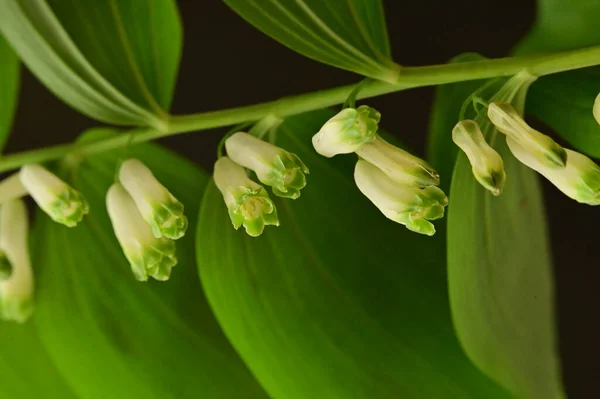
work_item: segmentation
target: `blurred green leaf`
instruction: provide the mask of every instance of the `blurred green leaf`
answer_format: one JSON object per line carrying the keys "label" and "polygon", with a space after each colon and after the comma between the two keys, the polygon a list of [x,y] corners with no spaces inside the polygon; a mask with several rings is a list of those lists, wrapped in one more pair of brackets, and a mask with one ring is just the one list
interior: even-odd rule
{"label": "blurred green leaf", "polygon": [[51,91],[72,107],[91,117],[105,122],[122,125],[146,125],[161,128],[172,97],[181,51],[181,28],[176,5],[173,0],[114,0],[92,1],[46,0],[8,0],[0,2],[0,29],[24,62]]}
{"label": "blurred green leaf", "polygon": [[9,136],[14,114],[16,108],[18,96],[20,71],[18,58],[0,33],[0,151],[2,150]]}
{"label": "blurred green leaf", "polygon": [[447,294],[443,236],[427,237],[410,232],[405,228],[388,220],[358,191],[352,179],[355,158],[350,156],[328,160],[317,155],[312,148],[310,138],[333,113],[327,110],[287,119],[278,129],[277,144],[299,155],[311,170],[308,185],[296,201],[275,199],[281,226],[267,228],[261,237],[253,238],[232,228],[222,196],[213,183],[208,186],[202,204],[197,235],[197,256],[201,279],[210,302],[227,336],[266,390],[275,398],[297,399],[314,398],[510,398],[508,394],[480,373],[468,360],[461,350],[452,329]]}
{"label": "blurred green leaf", "polygon": [[42,344],[35,329],[34,320],[30,320],[22,325],[9,322],[0,322],[0,341],[2,345],[0,352],[0,384],[3,398],[18,399],[26,399],[47,397],[50,391],[55,398],[71,399],[75,397],[59,374]]}
{"label": "blurred green leaf", "polygon": [[[143,144],[119,152],[105,153],[85,159],[77,166],[78,158],[67,159],[69,181],[86,196],[90,205],[90,214],[79,227],[69,229],[54,223],[43,212],[38,214],[34,263],[37,268],[38,286],[36,322],[42,339],[56,365],[68,379],[79,398],[195,398],[199,395],[209,398],[267,398],[222,334],[203,295],[197,276],[194,258],[194,239],[191,233],[177,242],[179,262],[168,282],[141,283],[135,280],[113,233],[105,207],[105,194],[113,181],[118,161],[124,157],[135,157],[146,163],[160,180],[184,203],[191,223],[195,223],[198,206],[207,178],[203,172],[180,157],[155,145]],[[115,133],[111,130],[99,129],[88,133],[89,140]]]}
{"label": "blurred green leaf", "polygon": [[261,31],[290,48],[308,57],[330,65],[376,79],[394,82],[397,77],[399,67],[391,60],[390,49],[383,7],[381,0],[356,0],[338,1],[304,0],[293,1],[289,0],[224,0],[233,10]]}
{"label": "blurred green leaf", "polygon": [[592,46],[600,43],[600,27],[598,23],[600,16],[600,2],[593,0],[537,0],[537,18],[531,31],[517,47],[517,54],[551,52]]}
{"label": "blurred green leaf", "polygon": [[448,267],[450,299],[454,324],[460,340],[470,358],[487,374],[511,390],[518,397],[533,399],[550,399],[563,397],[555,329],[553,288],[551,260],[540,187],[534,172],[518,162],[509,151],[501,134],[497,134],[490,144],[503,156],[508,181],[501,196],[495,198],[474,179],[468,159],[462,152],[458,157],[452,180],[448,221]]}
{"label": "blurred green leaf", "polygon": [[[451,176],[459,149],[452,141],[452,130],[459,121],[460,112],[465,100],[479,88],[486,81],[476,80],[442,85],[437,88],[430,115],[429,131],[427,143],[428,147],[427,154],[430,162],[441,175],[441,188],[446,191],[449,189]],[[475,53],[466,53],[457,56],[450,60],[451,63],[469,62],[485,59],[485,57]]]}

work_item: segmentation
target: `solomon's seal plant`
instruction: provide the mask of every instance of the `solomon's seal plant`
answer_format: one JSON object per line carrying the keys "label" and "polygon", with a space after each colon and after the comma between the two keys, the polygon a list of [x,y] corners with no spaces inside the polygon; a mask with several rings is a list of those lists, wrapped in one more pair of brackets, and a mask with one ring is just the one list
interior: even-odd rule
{"label": "solomon's seal plant", "polygon": [[[75,142],[0,155],[0,172],[8,172],[0,183],[0,340],[0,382],[3,398],[22,399],[45,397],[75,398],[338,399],[458,399],[565,399],[555,316],[551,248],[538,174],[579,204],[600,205],[600,93],[600,44],[597,27],[600,3],[581,0],[541,1],[538,24],[509,57],[494,60],[467,53],[441,65],[400,66],[392,58],[382,0],[223,0],[241,17],[282,44],[314,60],[357,74],[356,83],[234,108],[179,115],[170,113],[183,42],[181,20],[175,0],[0,0],[0,150],[8,137],[17,101],[20,62],[60,100],[104,126],[87,131]],[[432,114],[427,156],[403,144],[404,130],[393,127],[386,115],[369,105],[369,98],[424,86],[440,86]],[[228,127],[208,171],[151,141],[174,135]],[[198,38],[186,38],[186,51],[205,53]]]}

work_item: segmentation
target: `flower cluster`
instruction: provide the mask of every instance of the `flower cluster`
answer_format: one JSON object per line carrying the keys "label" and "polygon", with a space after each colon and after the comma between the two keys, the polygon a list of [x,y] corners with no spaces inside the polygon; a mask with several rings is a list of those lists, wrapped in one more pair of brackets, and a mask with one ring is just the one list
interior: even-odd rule
{"label": "flower cluster", "polygon": [[300,195],[300,190],[306,186],[306,175],[310,172],[298,156],[244,132],[239,132],[234,134],[225,141],[225,146],[228,156],[222,156],[214,165],[214,180],[224,199],[234,228],[244,227],[247,234],[255,238],[262,234],[265,226],[270,225],[279,226],[279,221],[275,205],[269,196],[265,188],[248,177],[246,169],[251,170],[260,182],[271,187],[274,194],[282,198],[297,199]]}
{"label": "flower cluster", "polygon": [[[578,202],[593,205],[600,205],[600,167],[587,157],[577,152],[564,148],[549,137],[529,126],[514,107],[508,102],[495,101],[489,104],[487,115],[490,121],[497,130],[505,135],[507,145],[513,155],[522,163],[544,176],[565,194]],[[486,188],[497,196],[501,190],[505,177],[501,158],[485,141],[477,123],[470,121],[461,121],[454,127],[453,138],[455,142],[466,154],[473,168],[473,172],[477,180]]]}
{"label": "flower cluster", "polygon": [[184,207],[154,176],[148,167],[136,159],[128,159],[121,164],[118,174],[119,182],[113,184],[108,191],[106,199],[107,210],[112,223],[114,232],[130,265],[135,278],[140,281],[147,281],[149,277],[162,281],[168,280],[172,269],[177,263],[175,252],[176,248],[174,240],[181,238],[185,234],[188,224],[187,219],[183,213]]}
{"label": "flower cluster", "polygon": [[386,217],[405,226],[412,231],[430,236],[435,234],[435,227],[430,221],[442,218],[448,199],[441,189],[436,187],[439,183],[439,174],[426,162],[387,142],[377,132],[381,114],[368,106],[362,106],[357,109],[349,108],[345,109],[329,120],[313,138],[313,146],[318,153],[327,157],[354,152],[360,157],[355,168],[354,178],[359,189]]}

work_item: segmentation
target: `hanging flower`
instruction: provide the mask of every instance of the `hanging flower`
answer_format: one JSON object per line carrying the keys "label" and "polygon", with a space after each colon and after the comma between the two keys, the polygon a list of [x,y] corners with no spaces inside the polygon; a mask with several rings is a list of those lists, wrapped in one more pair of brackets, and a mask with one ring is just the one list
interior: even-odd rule
{"label": "hanging flower", "polygon": [[256,237],[261,235],[266,225],[279,225],[276,208],[265,189],[260,185],[249,179],[243,167],[235,163],[228,157],[222,157],[215,163],[214,170],[214,180],[217,187],[223,195],[231,220],[235,229],[244,226],[246,233],[251,236]]}
{"label": "hanging flower", "polygon": [[274,145],[261,140],[249,134],[242,132],[238,132],[227,139],[225,145],[229,158],[236,163],[255,172],[259,180],[264,184],[272,187],[274,194],[281,197],[295,199],[300,196],[300,190],[306,186],[306,179],[305,175],[309,173],[308,169],[302,162],[297,155],[288,152]]}
{"label": "hanging flower", "polygon": [[144,220],[151,226],[154,236],[158,238],[163,237],[174,240],[181,238],[185,234],[188,224],[187,219],[183,212],[184,208],[183,204],[176,199],[155,177],[148,167],[140,161],[136,159],[127,159],[121,166],[119,170],[119,178],[120,182],[134,200]]}

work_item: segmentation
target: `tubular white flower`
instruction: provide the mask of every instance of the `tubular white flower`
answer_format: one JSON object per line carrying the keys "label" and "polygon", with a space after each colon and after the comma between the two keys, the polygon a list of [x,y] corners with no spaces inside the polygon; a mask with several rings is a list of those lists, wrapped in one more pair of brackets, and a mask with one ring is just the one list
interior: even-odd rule
{"label": "tubular white flower", "polygon": [[357,108],[348,108],[344,109],[325,123],[318,133],[313,136],[312,140],[315,150],[320,154],[326,157],[332,157],[339,154],[345,154],[354,152],[364,144],[373,141],[377,132],[381,114],[373,108],[364,105]]}
{"label": "tubular white flower", "polygon": [[306,176],[310,172],[297,155],[293,154],[244,132],[239,132],[226,139],[225,145],[229,158],[234,162],[255,172],[259,180],[264,184],[272,187],[274,194],[281,197],[295,199],[300,196],[300,190],[306,186]]}
{"label": "tubular white flower", "polygon": [[155,237],[150,226],[145,221],[139,211],[136,204],[130,195],[121,184],[116,183],[111,186],[107,194],[106,203],[109,216],[111,220],[114,232],[128,261],[135,278],[140,281],[147,281],[149,276],[160,281],[169,280],[172,268],[178,263],[175,254],[175,243],[163,237],[159,238]]}
{"label": "tubular white flower", "polygon": [[567,154],[564,148],[562,147],[549,137],[537,131],[529,126],[512,106],[511,104],[504,102],[492,102],[488,108],[488,117],[498,130],[506,135],[519,144],[524,149],[528,151],[542,163],[550,167],[560,168],[565,167],[567,160]]}
{"label": "tubular white flower", "polygon": [[87,202],[81,194],[56,176],[40,165],[36,164],[30,164],[22,167],[19,174],[21,182],[41,209],[51,217],[55,222],[60,223],[69,227],[73,227],[77,225],[89,211],[89,207]]}
{"label": "tubular white flower", "polygon": [[583,154],[567,149],[567,163],[565,167],[559,169],[548,166],[540,161],[518,143],[510,138],[507,138],[508,147],[518,160],[529,167],[535,170],[546,178],[565,194],[576,201],[590,205],[600,205],[600,167]]}
{"label": "tubular white flower", "polygon": [[434,186],[423,189],[408,186],[397,183],[377,167],[364,160],[359,160],[356,165],[354,177],[359,190],[389,219],[404,225],[409,229],[422,234],[431,235],[435,234],[435,227],[428,221],[443,217],[444,209],[448,202],[447,198],[440,188]]}
{"label": "tubular white flower", "polygon": [[28,319],[33,312],[34,279],[28,249],[28,219],[26,205],[20,200],[11,200],[0,206],[0,249],[5,255],[11,266],[11,274],[7,279],[0,281],[0,316],[4,319],[22,323]]}
{"label": "tubular white flower", "polygon": [[127,159],[121,166],[119,170],[119,178],[120,182],[134,200],[142,216],[151,227],[154,235],[156,238],[165,237],[174,240],[181,238],[185,234],[188,224],[187,218],[184,214],[184,207],[155,177],[149,168],[140,161],[136,159]]}
{"label": "tubular white flower", "polygon": [[377,134],[375,140],[362,146],[356,150],[357,155],[376,166],[389,176],[394,181],[401,184],[417,187],[426,187],[439,184],[439,174],[429,165],[423,160],[387,142]]}
{"label": "tubular white flower", "polygon": [[454,142],[466,155],[472,167],[472,171],[477,181],[494,195],[499,195],[502,191],[506,178],[502,157],[487,143],[479,126],[475,121],[469,120],[463,120],[458,123],[453,130],[452,137]]}
{"label": "tubular white flower", "polygon": [[214,170],[214,180],[217,187],[223,195],[232,223],[235,229],[244,226],[246,233],[251,236],[255,237],[261,235],[266,225],[270,225],[279,226],[276,208],[265,189],[260,185],[249,179],[243,167],[235,163],[228,157],[222,157],[215,163]]}

